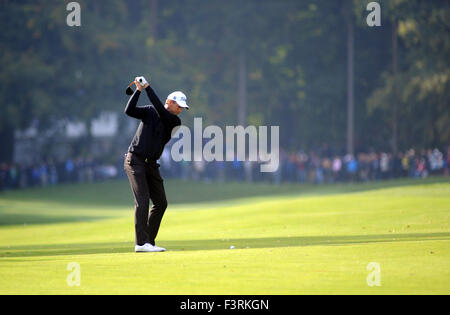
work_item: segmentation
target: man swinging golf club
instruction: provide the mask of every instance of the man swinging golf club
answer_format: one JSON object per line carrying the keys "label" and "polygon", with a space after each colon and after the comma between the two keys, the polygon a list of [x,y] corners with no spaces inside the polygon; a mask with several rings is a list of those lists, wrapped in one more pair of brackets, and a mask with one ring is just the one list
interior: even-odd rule
{"label": "man swinging golf club", "polygon": [[[186,96],[181,92],[175,92],[169,95],[164,105],[144,77],[137,77],[127,90],[127,94],[132,95],[125,109],[125,114],[141,121],[125,157],[124,165],[133,193],[135,201],[135,252],[164,252],[164,248],[156,246],[155,241],[167,204],[166,196],[162,178],[159,171],[160,166],[157,162],[163,151],[164,147],[171,138],[172,130],[176,127],[181,125],[181,121],[178,115],[185,109],[190,109],[186,102]],[[141,92],[145,89],[152,105],[138,107],[137,103]],[[134,83],[137,90],[133,93],[130,87]],[[149,202],[151,198],[153,205],[149,213]]]}

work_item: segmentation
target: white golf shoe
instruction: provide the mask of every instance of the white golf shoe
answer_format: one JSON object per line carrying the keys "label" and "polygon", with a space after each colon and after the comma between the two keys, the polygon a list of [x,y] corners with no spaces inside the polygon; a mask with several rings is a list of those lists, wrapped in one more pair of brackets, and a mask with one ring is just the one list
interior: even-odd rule
{"label": "white golf shoe", "polygon": [[167,249],[156,246],[151,245],[150,243],[147,243],[141,246],[137,245],[135,247],[135,252],[163,252]]}
{"label": "white golf shoe", "polygon": [[166,250],[166,249],[155,245],[154,247],[153,245],[154,248],[161,252],[165,252]]}

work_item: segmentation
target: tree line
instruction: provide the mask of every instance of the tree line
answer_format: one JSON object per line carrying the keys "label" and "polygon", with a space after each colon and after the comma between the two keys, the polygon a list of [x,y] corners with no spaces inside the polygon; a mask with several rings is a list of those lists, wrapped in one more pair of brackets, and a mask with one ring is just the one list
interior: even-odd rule
{"label": "tree line", "polygon": [[126,101],[125,88],[136,74],[146,75],[162,99],[172,90],[184,90],[193,109],[185,114],[183,123],[189,126],[195,117],[203,117],[207,124],[224,125],[280,125],[280,144],[287,149],[309,149],[326,143],[345,153],[373,150],[390,150],[394,152],[411,148],[442,147],[450,144],[449,100],[450,10],[448,0],[380,0],[381,27],[369,27],[366,22],[368,0],[322,0],[239,1],[197,0],[138,0],[80,1],[82,23],[80,27],[69,27],[66,23],[68,1],[54,0],[0,0],[0,64],[0,161],[11,161],[14,150],[14,132],[34,125],[49,137],[49,144],[62,133],[56,130],[49,136],[48,130],[62,120],[91,122],[100,112],[107,110],[121,112]]}

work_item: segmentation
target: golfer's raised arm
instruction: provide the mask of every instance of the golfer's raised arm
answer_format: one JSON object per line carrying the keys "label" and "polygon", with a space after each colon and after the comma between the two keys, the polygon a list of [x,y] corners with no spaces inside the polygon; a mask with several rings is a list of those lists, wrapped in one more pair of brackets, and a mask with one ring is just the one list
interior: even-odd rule
{"label": "golfer's raised arm", "polygon": [[154,90],[148,85],[145,89],[149,98],[151,102],[154,106],[158,113],[163,123],[168,126],[173,127],[179,125],[181,123],[179,118],[175,115],[169,112],[164,106],[164,105],[156,94]]}
{"label": "golfer's raised arm", "polygon": [[145,116],[145,108],[139,107],[137,107],[137,103],[140,95],[142,93],[138,90],[136,90],[128,102],[125,109],[125,114],[131,117],[138,119],[143,119]]}

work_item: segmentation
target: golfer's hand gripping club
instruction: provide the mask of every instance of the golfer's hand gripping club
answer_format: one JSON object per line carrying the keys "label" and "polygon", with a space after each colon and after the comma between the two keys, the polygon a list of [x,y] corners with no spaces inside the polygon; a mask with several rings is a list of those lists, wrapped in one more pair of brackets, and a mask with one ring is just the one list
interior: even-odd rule
{"label": "golfer's hand gripping club", "polygon": [[131,96],[133,93],[133,89],[132,91],[131,87],[133,84],[135,85],[137,90],[141,91],[149,85],[145,77],[141,76],[142,77],[136,77],[134,81],[130,83],[130,84],[126,90],[126,94]]}
{"label": "golfer's hand gripping club", "polygon": [[141,76],[140,77],[136,77],[135,81],[136,80],[142,87],[145,87],[148,83],[146,79],[144,78],[146,77]]}

